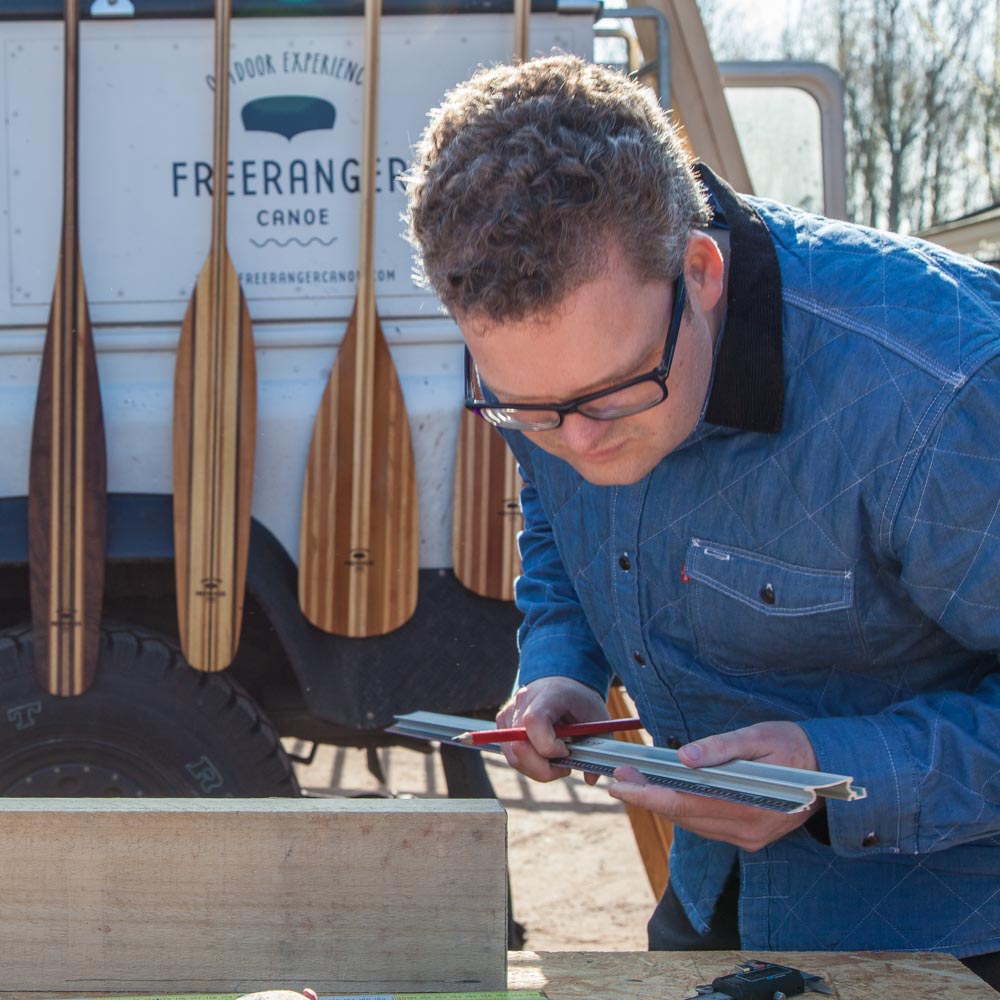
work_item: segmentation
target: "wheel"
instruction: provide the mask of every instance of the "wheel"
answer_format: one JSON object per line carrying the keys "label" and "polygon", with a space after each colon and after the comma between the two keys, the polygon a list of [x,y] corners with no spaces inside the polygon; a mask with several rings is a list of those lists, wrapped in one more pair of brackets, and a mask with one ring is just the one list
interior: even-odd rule
{"label": "wheel", "polygon": [[56,697],[44,691],[35,677],[30,626],[0,631],[0,794],[10,796],[298,796],[297,780],[275,730],[240,686],[224,674],[205,674],[188,666],[176,646],[161,636],[137,628],[103,627],[96,680],[90,689],[78,697]]}

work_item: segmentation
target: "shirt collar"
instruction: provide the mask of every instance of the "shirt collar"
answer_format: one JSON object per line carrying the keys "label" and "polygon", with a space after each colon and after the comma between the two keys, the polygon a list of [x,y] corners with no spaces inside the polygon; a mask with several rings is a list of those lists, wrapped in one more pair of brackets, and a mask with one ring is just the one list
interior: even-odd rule
{"label": "shirt collar", "polygon": [[695,173],[708,192],[717,225],[724,225],[730,231],[730,253],[727,303],[720,345],[716,356],[710,393],[704,416],[709,423],[741,430],[775,433],[781,429],[784,388],[782,350],[782,298],[780,269],[772,238],[761,217],[752,206],[704,164],[696,164]]}

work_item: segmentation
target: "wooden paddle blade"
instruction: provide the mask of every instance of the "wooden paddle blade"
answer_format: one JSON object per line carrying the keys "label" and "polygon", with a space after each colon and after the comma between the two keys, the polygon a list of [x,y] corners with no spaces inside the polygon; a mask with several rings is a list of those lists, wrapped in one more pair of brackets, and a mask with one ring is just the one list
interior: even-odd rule
{"label": "wooden paddle blade", "polygon": [[[643,864],[655,899],[659,899],[666,887],[669,876],[669,855],[673,837],[673,824],[664,817],[637,806],[626,803],[626,810]],[[629,717],[634,714],[634,708],[628,704],[620,688],[612,686],[609,691],[607,703],[611,718]],[[646,741],[642,733],[633,729],[616,732],[615,738],[621,741],[645,745]]]}
{"label": "wooden paddle blade", "polygon": [[[317,627],[335,634],[356,637],[382,635],[399,627],[411,617],[416,607],[419,547],[418,507],[411,436],[401,388],[376,315],[371,382],[362,377],[358,363],[358,310],[357,303],[322,399],[311,441],[304,487],[299,558],[299,601],[304,615]],[[369,394],[368,407],[359,394]]]}
{"label": "wooden paddle blade", "polygon": [[[515,460],[499,432],[467,409],[462,411],[454,477],[452,555],[456,579],[479,596],[503,600],[514,600],[514,580],[520,571],[520,557],[516,538],[523,526],[519,500],[520,479]],[[514,62],[526,60],[529,43],[531,0],[514,0]]]}
{"label": "wooden paddle blade", "polygon": [[199,277],[183,323],[175,370],[173,460],[175,567],[180,638],[186,660],[199,670],[218,671],[229,665],[236,653],[241,627],[249,540],[256,423],[256,368],[250,315],[232,262],[224,251],[213,250]]}
{"label": "wooden paddle blade", "polygon": [[98,374],[78,247],[60,257],[43,356],[33,429],[29,476],[28,518],[30,583],[35,665],[40,683],[53,695],[81,694],[92,683],[96,672],[103,593],[106,534],[106,453]]}
{"label": "wooden paddle blade", "polygon": [[516,539],[524,524],[519,501],[520,477],[515,459],[499,431],[470,411],[464,410],[460,424],[453,497],[453,522],[452,545],[454,573],[463,585],[478,595],[494,599],[514,600],[514,580],[521,570]]}

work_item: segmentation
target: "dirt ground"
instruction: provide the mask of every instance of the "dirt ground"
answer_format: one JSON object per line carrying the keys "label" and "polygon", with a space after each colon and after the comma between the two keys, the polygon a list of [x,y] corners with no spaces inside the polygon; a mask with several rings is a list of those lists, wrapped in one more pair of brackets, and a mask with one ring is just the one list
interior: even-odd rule
{"label": "dirt ground", "polygon": [[[508,855],[514,916],[526,929],[525,948],[536,951],[585,950],[646,950],[645,924],[655,902],[622,804],[606,795],[606,778],[591,788],[578,776],[543,785],[524,778],[507,766],[503,759],[486,753],[487,772],[508,816]],[[368,772],[365,751],[322,746],[310,766],[296,765],[303,789],[316,794],[387,794],[436,797],[445,795],[445,782],[437,756],[400,748],[378,751],[386,779],[384,787]],[[291,740],[289,750],[304,750]]]}

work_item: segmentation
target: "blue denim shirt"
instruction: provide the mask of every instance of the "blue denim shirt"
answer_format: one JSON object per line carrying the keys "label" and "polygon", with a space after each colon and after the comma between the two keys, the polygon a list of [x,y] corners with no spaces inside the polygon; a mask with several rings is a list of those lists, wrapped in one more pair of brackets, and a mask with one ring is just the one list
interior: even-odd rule
{"label": "blue denim shirt", "polygon": [[[964,956],[1000,949],[1000,344],[1000,274],[934,246],[817,217],[759,199],[746,199],[768,228],[780,268],[780,311],[784,398],[779,430],[768,433],[701,421],[689,439],[634,486],[596,487],[518,434],[508,435],[524,473],[523,573],[515,588],[525,618],[520,634],[520,684],[553,675],[571,676],[604,694],[614,674],[622,679],[655,742],[686,741],[768,720],[793,720],[805,727],[822,770],[850,775],[869,792],[861,802],[828,801],[829,845],[802,828],[754,854],[676,830],[670,880],[694,925],[704,931],[734,858],[740,860],[740,935],[745,948],[787,950],[941,950]],[[734,323],[747,322],[730,296],[722,344]]]}

